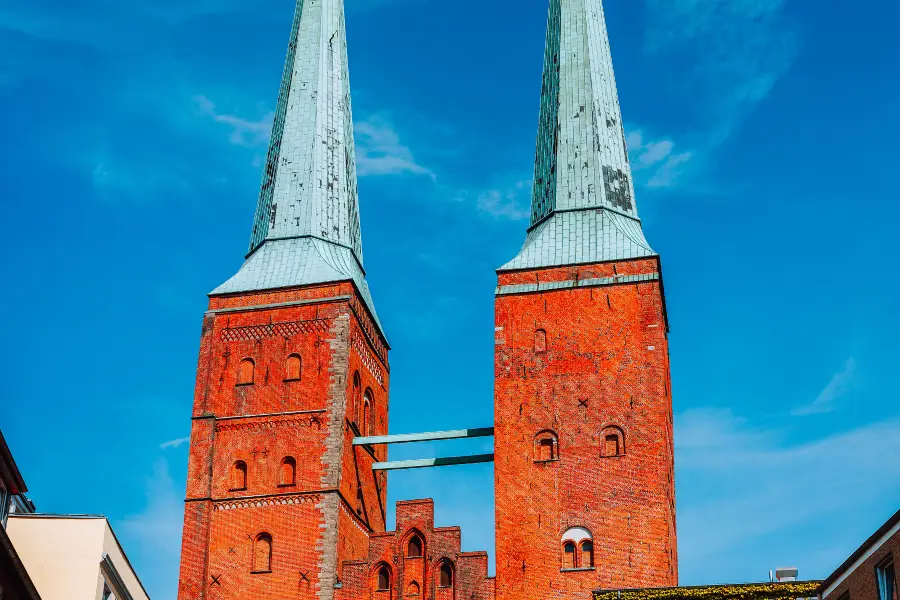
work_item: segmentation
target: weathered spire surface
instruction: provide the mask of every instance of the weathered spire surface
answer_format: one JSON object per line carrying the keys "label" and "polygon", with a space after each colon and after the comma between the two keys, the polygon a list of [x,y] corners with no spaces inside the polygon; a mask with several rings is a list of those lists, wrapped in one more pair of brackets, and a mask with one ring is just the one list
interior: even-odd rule
{"label": "weathered spire surface", "polygon": [[352,123],[343,0],[297,0],[291,35],[262,183],[251,234],[249,254],[239,272],[228,281],[214,290],[211,294],[227,294],[346,280],[353,280],[374,317],[375,312],[364,274],[357,192],[357,181]]}
{"label": "weathered spire surface", "polygon": [[634,188],[628,159],[604,13],[601,0],[550,0],[541,95],[530,225],[526,241],[518,256],[500,270],[525,269],[655,256],[643,235],[634,197]]}

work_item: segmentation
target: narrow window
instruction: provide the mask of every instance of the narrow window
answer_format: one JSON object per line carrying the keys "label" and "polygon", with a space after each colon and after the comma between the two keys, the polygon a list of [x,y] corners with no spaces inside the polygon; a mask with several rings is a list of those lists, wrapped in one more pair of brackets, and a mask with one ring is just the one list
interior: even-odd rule
{"label": "narrow window", "polygon": [[406,595],[408,597],[418,597],[420,594],[420,587],[417,582],[413,581],[408,585]]}
{"label": "narrow window", "polygon": [[247,490],[247,465],[244,461],[238,460],[233,465],[231,476],[231,491]]}
{"label": "narrow window", "polygon": [[286,359],[285,376],[285,380],[289,381],[301,380],[302,360],[299,354],[292,354]]}
{"label": "narrow window", "polygon": [[439,574],[439,587],[443,587],[448,588],[453,586],[453,570],[449,561],[443,561],[440,567]]}
{"label": "narrow window", "polygon": [[[563,551],[562,564],[562,570],[567,570],[593,567],[593,556],[592,535],[585,527],[571,527],[562,536]],[[580,553],[576,553],[576,548],[580,548]]]}
{"label": "narrow window", "polygon": [[280,485],[285,486],[295,485],[296,481],[296,460],[292,457],[289,456],[284,458],[281,464],[280,475]]}
{"label": "narrow window", "polygon": [[601,457],[615,457],[625,455],[625,440],[623,431],[619,427],[611,426],[604,429],[601,433]]}
{"label": "narrow window", "polygon": [[357,412],[360,409],[362,400],[361,379],[359,371],[355,371],[353,377],[353,382],[351,395],[347,413],[350,420],[355,423],[359,424],[359,416]]}
{"label": "narrow window", "polygon": [[563,550],[563,569],[572,569],[576,568],[575,551],[575,546],[574,542],[568,541],[564,543]]}
{"label": "narrow window", "polygon": [[593,546],[592,541],[588,540],[582,542],[581,547],[581,559],[580,563],[582,567],[589,568],[594,566],[593,550]]}
{"label": "narrow window", "polygon": [[376,589],[379,591],[385,591],[390,590],[390,575],[387,567],[383,566],[378,570],[377,577]]}
{"label": "narrow window", "polygon": [[546,352],[547,347],[546,338],[546,331],[542,329],[535,330],[534,349],[536,353],[541,353]]}
{"label": "narrow window", "polygon": [[374,435],[374,398],[371,389],[366,389],[363,402],[363,414],[361,426],[364,435],[367,436]]}
{"label": "narrow window", "polygon": [[272,536],[267,533],[261,533],[256,537],[254,545],[253,564],[253,572],[260,573],[271,571],[272,545]]}
{"label": "narrow window", "polygon": [[608,434],[605,439],[605,456],[617,456],[620,454],[619,441],[619,437],[614,434]]}
{"label": "narrow window", "polygon": [[892,558],[890,557],[876,567],[876,575],[878,591],[878,600],[898,600],[894,566]]}
{"label": "narrow window", "polygon": [[239,385],[250,385],[254,383],[254,375],[255,365],[253,360],[249,358],[246,358],[240,361],[237,383]]}
{"label": "narrow window", "polygon": [[534,439],[534,452],[533,461],[540,462],[558,460],[559,456],[558,441],[556,434],[551,431],[542,431],[537,434]]}
{"label": "narrow window", "polygon": [[415,558],[422,557],[422,543],[421,539],[417,536],[413,536],[408,543],[407,554],[407,558]]}
{"label": "narrow window", "polygon": [[548,461],[553,459],[553,439],[544,439],[540,441],[540,460]]}

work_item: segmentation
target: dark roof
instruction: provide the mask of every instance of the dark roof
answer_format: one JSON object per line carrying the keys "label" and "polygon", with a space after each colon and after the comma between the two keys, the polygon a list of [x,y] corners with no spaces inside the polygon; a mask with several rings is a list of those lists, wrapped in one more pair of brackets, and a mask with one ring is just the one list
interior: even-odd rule
{"label": "dark roof", "polygon": [[1,431],[0,432],[0,476],[6,488],[13,494],[21,494],[27,492],[27,487]]}
{"label": "dark roof", "polygon": [[859,557],[866,553],[875,543],[900,521],[900,510],[898,510],[873,534],[858,548],[827,578],[822,583],[820,587],[820,592],[826,589],[855,563]]}

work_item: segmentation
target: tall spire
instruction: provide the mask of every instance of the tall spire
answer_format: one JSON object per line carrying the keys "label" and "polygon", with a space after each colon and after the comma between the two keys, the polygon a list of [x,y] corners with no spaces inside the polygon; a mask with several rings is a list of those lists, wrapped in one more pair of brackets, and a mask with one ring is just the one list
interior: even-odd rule
{"label": "tall spire", "polygon": [[363,267],[350,96],[343,0],[297,0],[292,29],[265,168],[252,229],[248,256],[237,274],[213,291],[213,295],[245,292],[347,280],[354,282],[377,322]]}
{"label": "tall spire", "polygon": [[525,269],[655,256],[643,235],[634,197],[634,190],[617,92],[604,13],[601,0],[550,0],[542,83],[530,225],[525,243],[519,255],[500,269],[505,270]]}

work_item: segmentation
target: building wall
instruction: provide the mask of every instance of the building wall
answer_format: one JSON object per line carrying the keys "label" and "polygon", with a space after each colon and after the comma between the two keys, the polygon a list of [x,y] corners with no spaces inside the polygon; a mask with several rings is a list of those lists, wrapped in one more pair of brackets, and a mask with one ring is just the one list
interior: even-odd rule
{"label": "building wall", "polygon": [[897,575],[900,571],[900,522],[887,535],[887,539],[882,543],[875,545],[875,550],[850,567],[846,573],[844,579],[836,585],[831,585],[822,590],[822,600],[840,600],[849,594],[849,600],[879,600],[875,568],[889,556],[893,557],[895,573],[895,588],[900,594],[900,580]]}
{"label": "building wall", "polygon": [[[212,298],[203,324],[192,427],[179,598],[331,598],[340,562],[365,557],[369,531],[384,531],[385,481],[372,475],[371,463],[387,458],[385,449],[353,448],[352,439],[361,430],[362,396],[369,389],[374,400],[373,433],[386,433],[389,377],[386,348],[350,282],[285,291]],[[263,535],[271,536],[271,569],[259,568]],[[253,360],[253,383],[247,385],[238,379],[242,360]],[[301,357],[300,379],[288,378],[287,359],[293,354]],[[294,481],[283,481],[283,460],[289,456],[297,463]],[[246,486],[236,483],[234,466],[240,460],[247,468]]]}
{"label": "building wall", "polygon": [[[494,579],[488,577],[487,552],[461,552],[461,530],[457,527],[434,527],[434,505],[431,499],[398,502],[396,506],[396,531],[371,534],[368,556],[363,560],[343,562],[341,586],[336,600],[396,600],[410,598],[417,600],[492,600],[494,596]],[[445,561],[452,568],[453,578],[450,586],[440,586],[440,567]],[[421,557],[408,557],[409,540],[417,535],[423,544]],[[378,570],[385,566],[390,574],[390,589],[378,590]]]}
{"label": "building wall", "polygon": [[[672,416],[666,322],[660,281],[649,281],[593,287],[576,287],[529,294],[497,295],[495,354],[495,474],[497,598],[507,600],[586,597],[594,589],[677,585]],[[554,282],[659,273],[658,261],[653,259],[499,274],[499,286]],[[582,570],[563,571],[563,534],[571,527],[585,527],[593,537],[594,567],[579,563]],[[537,440],[554,438],[558,460],[545,461]],[[622,436],[623,452],[617,456],[606,456],[606,435]]]}
{"label": "building wall", "polygon": [[129,591],[136,600],[147,600],[147,596],[130,565],[107,522],[103,517],[16,516],[11,514],[7,530],[23,563],[43,600],[100,600],[104,580],[99,566],[104,554],[108,555]]}

